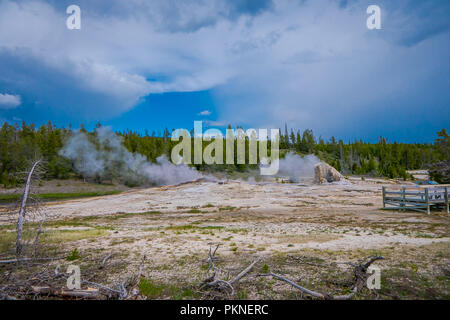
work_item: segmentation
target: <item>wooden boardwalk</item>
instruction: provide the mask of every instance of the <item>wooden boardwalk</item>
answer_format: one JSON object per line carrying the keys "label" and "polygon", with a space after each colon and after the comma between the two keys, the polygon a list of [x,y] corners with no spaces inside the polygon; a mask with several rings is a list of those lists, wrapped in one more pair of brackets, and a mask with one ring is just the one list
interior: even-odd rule
{"label": "wooden boardwalk", "polygon": [[382,186],[383,204],[383,208],[390,210],[400,210],[402,211],[411,210],[423,212],[430,214],[431,208],[446,209],[446,213],[450,213],[449,208],[449,197],[450,185],[423,185],[419,186]]}

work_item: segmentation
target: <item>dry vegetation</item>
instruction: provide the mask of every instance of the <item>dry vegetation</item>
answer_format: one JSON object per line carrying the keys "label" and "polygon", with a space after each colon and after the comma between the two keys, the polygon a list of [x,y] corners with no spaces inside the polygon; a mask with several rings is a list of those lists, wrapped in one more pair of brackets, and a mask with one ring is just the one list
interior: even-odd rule
{"label": "dry vegetation", "polygon": [[[335,295],[348,294],[353,280],[353,264],[369,256],[382,256],[386,259],[373,263],[381,268],[381,290],[361,289],[354,299],[450,299],[450,258],[449,215],[442,212],[434,212],[429,216],[421,213],[381,211],[380,180],[362,181],[353,180],[351,185],[300,186],[293,184],[255,184],[232,181],[226,183],[198,182],[177,186],[127,191],[120,194],[46,204],[45,209],[54,218],[47,221],[41,239],[41,256],[58,258],[52,261],[0,265],[0,292],[15,292],[15,297],[33,298],[31,286],[44,285],[60,288],[65,285],[65,278],[50,276],[58,264],[65,271],[70,263],[80,265],[82,280],[104,285],[119,291],[122,283],[133,298],[167,299],[200,299],[223,298],[254,299],[308,299],[312,298],[286,283],[260,274],[274,272],[314,291]],[[220,271],[220,279],[230,280],[254,261],[261,258],[251,271],[233,285],[233,292],[200,286],[207,276],[209,249],[220,244],[213,263]],[[15,227],[4,213],[0,225],[0,259],[7,256],[15,241]],[[27,224],[26,229],[38,228],[38,224]],[[114,297],[113,291],[103,297]],[[141,277],[136,279],[139,269]],[[85,282],[84,288],[91,286]]]}

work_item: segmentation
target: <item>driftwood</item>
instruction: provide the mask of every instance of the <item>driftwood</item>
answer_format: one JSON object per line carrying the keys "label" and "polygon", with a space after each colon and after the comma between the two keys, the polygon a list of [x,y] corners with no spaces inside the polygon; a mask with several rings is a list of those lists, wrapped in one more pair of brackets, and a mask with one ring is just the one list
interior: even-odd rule
{"label": "driftwood", "polygon": [[22,250],[22,236],[23,226],[25,215],[26,206],[29,194],[31,183],[32,177],[35,170],[41,161],[42,160],[37,160],[39,161],[35,161],[31,168],[31,169],[28,174],[20,207],[19,212],[17,224],[17,228],[16,249],[16,255],[20,257]]}
{"label": "driftwood", "polygon": [[128,293],[127,293],[123,282],[121,288],[122,292],[121,299],[128,299],[126,300],[136,299],[140,292],[138,287],[142,276],[142,272],[143,268],[146,258],[146,256],[144,255],[138,268],[136,277],[131,281],[131,287]]}
{"label": "driftwood", "polygon": [[[348,300],[354,297],[357,292],[362,289],[366,282],[368,277],[367,270],[372,263],[378,260],[385,259],[380,256],[372,256],[364,259],[357,263],[345,263],[354,267],[354,280],[351,286],[349,294],[343,295],[335,295],[314,291],[299,285],[293,281],[282,276],[282,275],[271,272],[264,274],[259,274],[256,276],[269,276],[273,278],[287,283],[303,293],[318,299],[343,300]],[[217,258],[215,255],[219,247],[218,244],[214,250],[210,247],[208,258],[209,267],[208,265],[207,278],[200,283],[200,289],[207,287],[218,289],[228,289],[231,295],[235,293],[233,285],[249,273],[258,262],[262,260],[261,256],[253,262],[232,279],[227,281],[222,279],[216,278],[217,272],[224,272],[215,265],[215,261]],[[313,264],[321,267],[322,265]],[[209,274],[212,270],[213,274]]]}
{"label": "driftwood", "polygon": [[38,295],[53,296],[64,298],[70,298],[91,299],[100,299],[101,295],[98,289],[76,290],[57,289],[50,287],[42,287],[32,286],[31,288],[34,294]]}
{"label": "driftwood", "polygon": [[[55,267],[43,264],[44,269],[30,275],[25,279],[21,279],[19,284],[13,276],[11,282],[0,288],[0,300],[9,300],[16,299],[15,294],[27,298],[32,294],[43,297],[50,296],[62,299],[68,298],[77,299],[119,299],[123,300],[136,298],[139,294],[138,284],[142,274],[146,257],[144,255],[137,271],[137,275],[120,282],[113,286],[109,287],[91,280],[100,268],[97,266],[85,271],[84,275],[94,272],[91,277],[81,281],[81,285],[87,286],[89,289],[69,289],[65,287],[61,280],[67,279],[69,275],[61,270],[59,265]],[[65,257],[43,258],[24,258],[4,260],[0,260],[0,263],[9,264],[20,262],[30,262],[42,260],[55,260],[62,259]],[[101,265],[105,265],[107,260],[113,255],[110,254],[101,261]],[[22,264],[17,267],[26,267],[28,264]]]}
{"label": "driftwood", "polygon": [[103,289],[116,294],[119,296],[121,296],[123,294],[122,290],[116,290],[108,287],[101,284],[89,281],[84,280],[83,279],[82,284],[86,284],[98,287],[98,288]]}
{"label": "driftwood", "polygon": [[8,264],[22,262],[36,261],[51,260],[56,260],[63,259],[63,257],[47,258],[42,258],[37,257],[33,258],[22,258],[16,259],[0,260],[0,264]]}
{"label": "driftwood", "polygon": [[278,280],[283,281],[289,284],[303,293],[319,299],[340,300],[348,300],[354,297],[357,292],[364,286],[367,279],[367,270],[370,265],[375,261],[385,259],[381,256],[376,256],[372,257],[368,257],[364,259],[357,264],[348,263],[354,267],[354,283],[349,294],[345,295],[338,295],[326,294],[314,291],[301,286],[290,280],[278,274],[271,272],[265,274],[261,274],[258,276],[270,276]]}
{"label": "driftwood", "polygon": [[213,252],[210,247],[208,260],[209,266],[207,271],[207,275],[213,269],[213,274],[200,283],[200,289],[207,287],[219,289],[227,288],[230,290],[230,294],[234,296],[234,289],[233,284],[237,283],[240,279],[247,275],[256,264],[262,260],[262,257],[260,257],[253,262],[232,279],[228,281],[221,279],[216,279],[217,272],[221,272],[223,271],[216,267],[214,262],[217,258],[216,259],[215,255],[219,246],[218,244]]}
{"label": "driftwood", "polygon": [[99,268],[100,269],[104,268],[105,265],[108,259],[109,259],[113,256],[112,252],[111,254],[107,255],[102,261]]}
{"label": "driftwood", "polygon": [[245,269],[230,281],[228,282],[232,285],[237,282],[247,274],[248,274],[255,265],[262,260],[262,257],[260,257],[253,262]]}
{"label": "driftwood", "polygon": [[17,300],[16,298],[11,296],[7,294],[1,293],[0,291],[0,300]]}

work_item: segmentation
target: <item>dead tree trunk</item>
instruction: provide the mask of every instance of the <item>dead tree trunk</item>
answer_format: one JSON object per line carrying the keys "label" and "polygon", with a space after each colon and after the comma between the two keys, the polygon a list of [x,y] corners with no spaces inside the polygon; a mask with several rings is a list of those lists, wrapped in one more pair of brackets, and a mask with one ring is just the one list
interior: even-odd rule
{"label": "dead tree trunk", "polygon": [[19,211],[19,214],[17,223],[17,227],[16,250],[16,256],[19,258],[22,252],[22,236],[23,226],[27,201],[30,189],[31,182],[32,176],[36,168],[41,161],[37,160],[38,161],[35,161],[31,169],[28,174],[21,203]]}

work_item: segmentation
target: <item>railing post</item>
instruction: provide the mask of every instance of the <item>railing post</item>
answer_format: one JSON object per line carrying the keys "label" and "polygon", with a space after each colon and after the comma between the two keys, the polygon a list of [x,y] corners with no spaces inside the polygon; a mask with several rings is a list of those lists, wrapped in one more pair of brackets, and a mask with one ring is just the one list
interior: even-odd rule
{"label": "railing post", "polygon": [[446,205],[447,213],[450,213],[449,206],[449,202],[448,189],[449,188],[445,187],[445,195],[444,193],[445,201]]}
{"label": "railing post", "polygon": [[386,187],[384,186],[382,186],[382,192],[383,204],[383,208],[385,208],[385,201]]}
{"label": "railing post", "polygon": [[406,197],[405,192],[406,190],[404,189],[406,189],[403,185],[402,190],[401,208],[404,209],[401,211],[405,211],[406,201]]}
{"label": "railing post", "polygon": [[425,188],[425,195],[426,207],[426,211],[428,215],[430,214],[430,210],[429,197],[429,192],[428,188]]}

